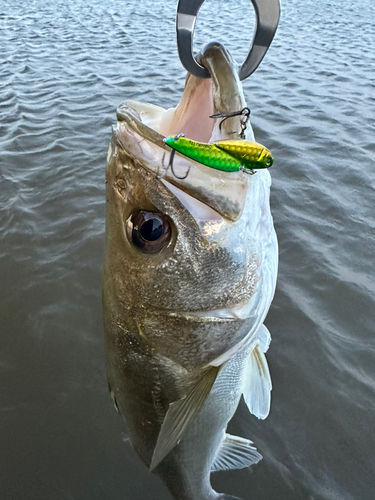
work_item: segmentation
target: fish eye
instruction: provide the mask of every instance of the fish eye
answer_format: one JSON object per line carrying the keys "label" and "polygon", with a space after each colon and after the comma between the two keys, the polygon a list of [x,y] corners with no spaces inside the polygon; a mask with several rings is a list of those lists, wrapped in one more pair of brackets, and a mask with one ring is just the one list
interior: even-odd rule
{"label": "fish eye", "polygon": [[160,213],[143,211],[138,211],[132,215],[130,220],[132,225],[131,238],[133,243],[141,252],[150,254],[159,252],[170,240],[171,236],[171,225],[167,217]]}

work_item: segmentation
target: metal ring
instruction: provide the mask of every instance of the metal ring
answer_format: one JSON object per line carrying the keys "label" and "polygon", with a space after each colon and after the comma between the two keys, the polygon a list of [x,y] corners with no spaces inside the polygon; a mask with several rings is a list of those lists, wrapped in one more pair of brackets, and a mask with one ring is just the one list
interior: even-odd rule
{"label": "metal ring", "polygon": [[[245,61],[242,65],[239,71],[239,76],[240,80],[244,80],[256,70],[266,53],[273,39],[278,25],[280,14],[280,4],[279,0],[251,0],[255,10],[256,20],[256,25],[255,32],[250,51]],[[197,62],[193,54],[193,36],[196,18],[199,10],[205,0],[179,0],[177,11],[176,24],[178,53],[182,64],[187,71],[200,78],[210,78],[210,74],[208,70]]]}

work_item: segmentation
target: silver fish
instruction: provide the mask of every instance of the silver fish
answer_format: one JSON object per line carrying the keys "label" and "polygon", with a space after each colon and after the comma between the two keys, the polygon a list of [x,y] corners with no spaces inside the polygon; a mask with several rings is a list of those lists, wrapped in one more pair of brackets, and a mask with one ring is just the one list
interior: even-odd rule
{"label": "silver fish", "polygon": [[[104,322],[108,379],[112,397],[118,410],[127,422],[132,446],[148,467],[163,480],[174,498],[181,500],[206,500],[235,498],[214,491],[210,483],[210,472],[247,467],[259,461],[261,457],[250,440],[226,434],[226,427],[235,412],[242,394],[251,413],[262,419],[269,414],[271,381],[265,356],[271,337],[263,323],[274,295],[278,261],[277,241],[269,205],[270,173],[262,169],[252,176],[242,172],[230,173],[213,170],[176,153],[174,160],[174,171],[179,173],[178,178],[167,168],[170,151],[163,141],[164,136],[182,133],[187,137],[204,142],[237,138],[241,128],[238,115],[221,123],[209,118],[213,113],[228,113],[243,109],[246,105],[234,62],[220,44],[209,44],[200,59],[213,78],[204,80],[188,74],[183,95],[176,109],[165,110],[156,106],[129,101],[120,105],[109,151],[106,179],[107,191],[106,252],[103,283]],[[249,123],[245,139],[255,140]]]}

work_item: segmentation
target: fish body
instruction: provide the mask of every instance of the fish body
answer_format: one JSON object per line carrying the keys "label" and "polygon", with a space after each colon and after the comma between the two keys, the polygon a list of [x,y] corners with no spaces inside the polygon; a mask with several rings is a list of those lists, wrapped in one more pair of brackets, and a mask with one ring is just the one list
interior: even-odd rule
{"label": "fish body", "polygon": [[192,140],[182,136],[169,136],[163,141],[170,147],[188,157],[209,167],[228,172],[237,172],[242,168],[251,170],[270,167],[273,163],[273,157],[269,150],[262,145],[256,142],[241,140],[227,140],[217,141],[211,144],[204,143]]}
{"label": "fish body", "polygon": [[[277,270],[277,242],[269,206],[270,175],[266,169],[251,177],[241,172],[228,173],[206,168],[181,156],[175,158],[175,170],[191,168],[189,176],[181,180],[168,173],[161,179],[158,173],[168,147],[163,141],[164,136],[180,134],[184,129],[195,140],[217,142],[237,139],[238,117],[228,119],[220,126],[208,117],[215,112],[227,113],[243,108],[245,104],[235,66],[227,52],[219,44],[209,44],[202,57],[202,62],[215,78],[204,80],[188,75],[183,97],[175,110],[165,110],[155,106],[131,102],[121,104],[109,151],[106,177],[107,189],[106,250],[103,277],[103,302],[107,373],[111,395],[119,412],[126,420],[132,445],[144,462],[165,483],[173,498],[180,500],[210,500],[235,498],[214,491],[210,483],[210,473],[219,470],[246,467],[259,461],[261,457],[250,440],[226,434],[227,424],[234,414],[242,393],[250,412],[260,418],[266,418],[270,407],[271,380],[265,356],[271,337],[263,323],[274,294]],[[248,126],[246,139],[253,140],[252,131]]]}

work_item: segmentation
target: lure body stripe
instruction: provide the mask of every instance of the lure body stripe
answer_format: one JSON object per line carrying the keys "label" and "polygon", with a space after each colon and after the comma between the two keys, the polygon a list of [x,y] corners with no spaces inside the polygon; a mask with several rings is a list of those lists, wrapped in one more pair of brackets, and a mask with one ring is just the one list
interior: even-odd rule
{"label": "lure body stripe", "polygon": [[239,140],[230,140],[218,141],[212,144],[203,143],[191,140],[182,136],[170,136],[163,140],[169,146],[184,155],[198,162],[215,169],[230,172],[234,172],[239,171],[241,167],[252,170],[252,169],[267,168],[272,165],[272,155],[265,147],[260,144],[254,142]]}

